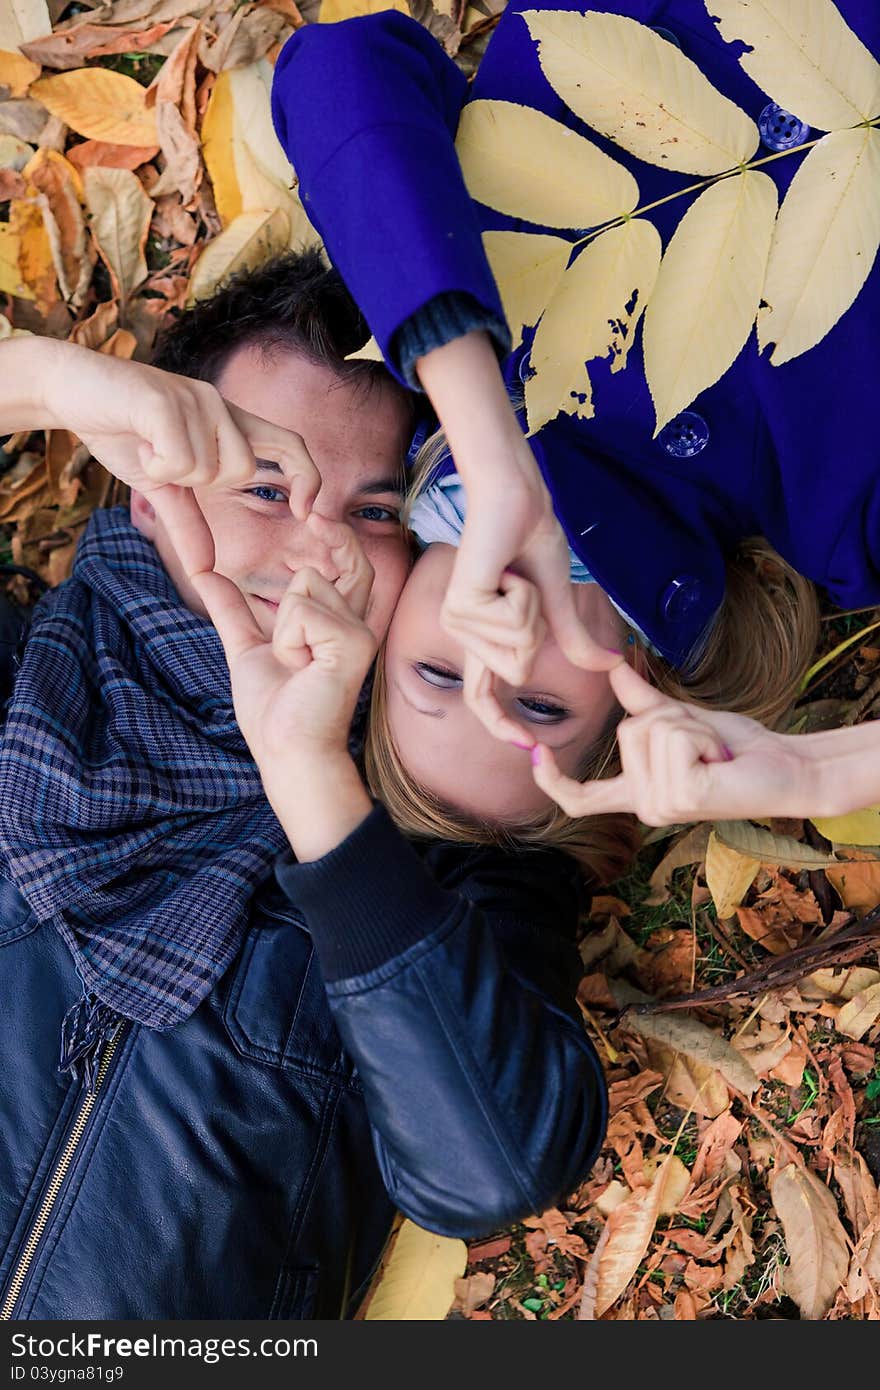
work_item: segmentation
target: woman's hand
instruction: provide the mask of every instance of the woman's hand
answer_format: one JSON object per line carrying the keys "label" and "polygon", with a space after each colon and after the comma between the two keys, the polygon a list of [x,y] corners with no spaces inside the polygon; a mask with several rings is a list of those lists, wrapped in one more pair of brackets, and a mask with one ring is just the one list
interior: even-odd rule
{"label": "woman's hand", "polygon": [[158,487],[171,483],[187,487],[242,483],[254,475],[256,457],[279,463],[291,482],[291,509],[300,520],[308,515],[320,485],[320,477],[300,436],[265,421],[224,400],[215,386],[142,364],[109,357],[74,344],[22,338],[3,345],[3,379],[0,418],[6,428],[65,428],[73,431],[109,472],[138,491],[150,495]]}
{"label": "woman's hand", "polygon": [[[417,372],[443,427],[468,500],[465,525],[442,614],[442,623],[484,667],[516,686],[526,683],[546,626],[572,664],[591,670],[608,670],[620,657],[608,651],[585,629],[577,613],[571,588],[568,546],[532,451],[520,428],[487,334],[477,331],[458,338],[418,360]],[[535,617],[524,627],[521,592],[511,568],[537,586],[543,624]]]}
{"label": "woman's hand", "polygon": [[550,748],[539,744],[533,754],[535,782],[571,817],[616,812],[632,812],[646,825],[658,826],[700,820],[819,814],[820,791],[813,785],[809,738],[776,734],[742,715],[704,710],[663,695],[623,662],[608,674],[615,695],[629,715],[618,727],[617,735],[623,771],[615,778],[580,783],[560,773]]}

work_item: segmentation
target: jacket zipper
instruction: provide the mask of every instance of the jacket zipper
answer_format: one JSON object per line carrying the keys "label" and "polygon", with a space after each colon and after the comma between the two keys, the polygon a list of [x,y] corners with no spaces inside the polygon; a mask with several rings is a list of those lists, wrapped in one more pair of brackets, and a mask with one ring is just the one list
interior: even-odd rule
{"label": "jacket zipper", "polygon": [[107,1043],[96,1074],[94,1089],[84,1095],[68,1136],[67,1142],[52,1174],[43,1199],[7,1288],[7,1293],[0,1312],[0,1321],[9,1321],[23,1288],[35,1254],[48,1224],[56,1201],[86,1130],[99,1093],[104,1083],[117,1047],[127,1031],[127,1026],[123,1025]]}

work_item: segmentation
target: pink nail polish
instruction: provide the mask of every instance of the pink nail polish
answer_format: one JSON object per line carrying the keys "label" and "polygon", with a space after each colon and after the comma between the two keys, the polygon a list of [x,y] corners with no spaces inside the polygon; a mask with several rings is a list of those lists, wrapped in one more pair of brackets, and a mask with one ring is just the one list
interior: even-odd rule
{"label": "pink nail polish", "polygon": [[734,753],[728,746],[724,745],[723,746],[724,757],[726,761],[730,761],[734,760]]}
{"label": "pink nail polish", "polygon": [[539,766],[541,758],[540,746],[536,745],[531,750],[531,760],[533,767]]}
{"label": "pink nail polish", "polygon": [[532,751],[534,745],[517,740],[513,740],[514,745],[519,748],[525,751]]}

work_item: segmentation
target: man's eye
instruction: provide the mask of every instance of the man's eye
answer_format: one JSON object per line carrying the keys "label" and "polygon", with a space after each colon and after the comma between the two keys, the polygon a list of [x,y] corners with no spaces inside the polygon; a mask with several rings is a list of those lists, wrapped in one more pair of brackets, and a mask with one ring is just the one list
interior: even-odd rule
{"label": "man's eye", "polygon": [[548,701],[526,697],[517,697],[517,702],[532,723],[557,724],[570,717],[570,711],[565,707]]}
{"label": "man's eye", "polygon": [[268,485],[261,485],[246,489],[246,494],[255,497],[259,500],[268,502],[287,501],[287,496],[282,490]]}
{"label": "man's eye", "polygon": [[355,515],[370,522],[398,523],[400,519],[399,509],[392,507],[376,504],[371,504],[356,510]]}
{"label": "man's eye", "polygon": [[452,689],[459,688],[463,682],[460,675],[454,671],[422,662],[415,662],[414,668],[419,677],[428,684],[440,689]]}

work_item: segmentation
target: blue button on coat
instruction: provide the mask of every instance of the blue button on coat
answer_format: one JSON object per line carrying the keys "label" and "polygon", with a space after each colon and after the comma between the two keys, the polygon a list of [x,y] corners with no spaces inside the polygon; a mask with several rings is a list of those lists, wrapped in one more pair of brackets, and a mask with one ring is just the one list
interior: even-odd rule
{"label": "blue button on coat", "polygon": [[[880,488],[878,484],[877,380],[880,363],[880,271],[875,264],[857,300],[818,346],[778,368],[758,352],[754,333],[724,377],[697,397],[690,408],[704,422],[709,438],[700,452],[679,459],[659,446],[638,341],[625,370],[612,375],[607,363],[591,363],[596,416],[588,421],[561,415],[540,430],[532,445],[570,542],[595,578],[671,661],[684,663],[716,613],[724,595],[726,559],[741,537],[763,533],[800,572],[819,583],[844,607],[880,602]],[[503,312],[481,243],[482,230],[526,226],[473,203],[464,186],[453,143],[462,106],[467,99],[492,98],[528,104],[594,140],[637,175],[643,205],[694,181],[641,162],[587,130],[547,83],[520,11],[545,7],[535,0],[510,0],[471,87],[426,29],[396,12],[301,29],[288,41],[277,62],[272,102],[277,131],[299,175],[303,203],[393,367],[394,334],[431,298],[450,291],[467,292],[492,315]],[[736,61],[742,45],[724,43],[705,6],[696,0],[621,0],[589,6],[667,28],[710,81],[757,121],[769,101]],[[880,53],[880,8],[870,0],[837,0],[844,19],[873,53]],[[649,214],[666,244],[690,200],[682,198]],[[694,582],[694,600],[683,615],[667,602],[671,584],[684,573]],[[765,166],[782,196],[804,156],[793,155]],[[508,381],[519,386],[519,363],[529,346],[529,337],[506,365]],[[553,0],[548,9],[583,10],[574,0]]]}

